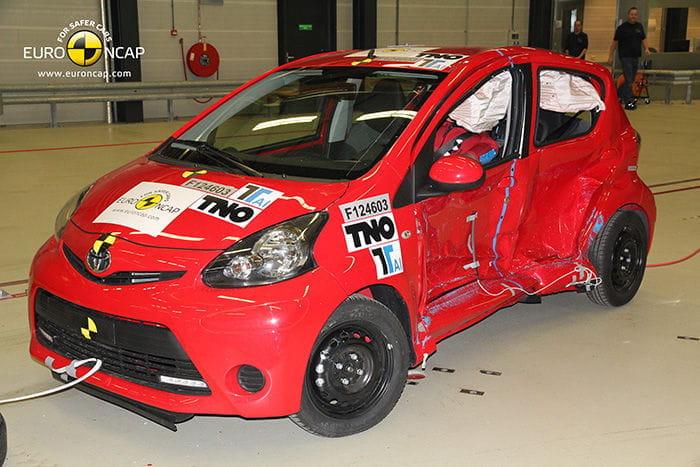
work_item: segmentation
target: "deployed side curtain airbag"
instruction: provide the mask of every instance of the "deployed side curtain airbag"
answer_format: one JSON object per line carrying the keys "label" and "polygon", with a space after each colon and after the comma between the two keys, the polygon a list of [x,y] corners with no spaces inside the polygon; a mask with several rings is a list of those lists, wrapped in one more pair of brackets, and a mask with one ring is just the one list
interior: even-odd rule
{"label": "deployed side curtain airbag", "polygon": [[593,110],[605,110],[605,106],[594,86],[590,82],[579,76],[564,72],[553,70],[545,70],[540,72],[540,97],[539,108],[561,113],[574,112]]}
{"label": "deployed side curtain airbag", "polygon": [[490,130],[505,116],[509,107],[512,93],[512,78],[509,71],[504,71],[492,78],[449,114],[449,117],[462,127],[473,133],[479,133]]}

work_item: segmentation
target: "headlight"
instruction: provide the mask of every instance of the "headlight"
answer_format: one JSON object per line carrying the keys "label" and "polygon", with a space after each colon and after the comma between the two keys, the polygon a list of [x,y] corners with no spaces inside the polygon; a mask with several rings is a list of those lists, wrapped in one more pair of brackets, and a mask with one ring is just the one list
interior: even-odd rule
{"label": "headlight", "polygon": [[92,186],[91,184],[72,196],[65,204],[59,212],[55,221],[55,233],[56,239],[60,239],[67,223],[70,219],[72,215],[80,204],[87,193]]}
{"label": "headlight", "polygon": [[301,216],[269,227],[239,241],[220,255],[204,269],[202,275],[204,283],[210,287],[227,288],[255,286],[275,283],[295,277],[316,267],[312,253],[313,245],[328,216],[324,211]]}

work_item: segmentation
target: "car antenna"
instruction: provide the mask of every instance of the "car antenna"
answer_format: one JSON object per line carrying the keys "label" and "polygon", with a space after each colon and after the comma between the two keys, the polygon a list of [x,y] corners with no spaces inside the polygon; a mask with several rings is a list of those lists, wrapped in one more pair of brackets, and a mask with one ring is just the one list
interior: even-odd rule
{"label": "car antenna", "polygon": [[374,49],[370,49],[366,58],[371,59],[375,57],[375,49],[373,48]]}

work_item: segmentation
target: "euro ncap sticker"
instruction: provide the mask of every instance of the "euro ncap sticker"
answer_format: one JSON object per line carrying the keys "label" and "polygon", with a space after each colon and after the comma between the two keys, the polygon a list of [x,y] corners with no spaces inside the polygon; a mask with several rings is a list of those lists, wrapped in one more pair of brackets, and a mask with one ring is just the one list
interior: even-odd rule
{"label": "euro ncap sticker", "polygon": [[155,237],[159,234],[185,209],[202,196],[202,192],[188,188],[153,182],[141,182],[121,196],[106,208],[93,222],[98,223],[109,223],[128,227],[148,234]]}

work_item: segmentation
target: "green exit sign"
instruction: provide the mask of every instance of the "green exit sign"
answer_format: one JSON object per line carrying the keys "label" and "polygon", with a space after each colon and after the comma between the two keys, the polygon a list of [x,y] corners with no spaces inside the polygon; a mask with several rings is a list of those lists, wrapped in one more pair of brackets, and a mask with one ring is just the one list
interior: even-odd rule
{"label": "green exit sign", "polygon": [[313,29],[313,25],[311,24],[298,24],[298,30],[301,31],[312,31]]}

